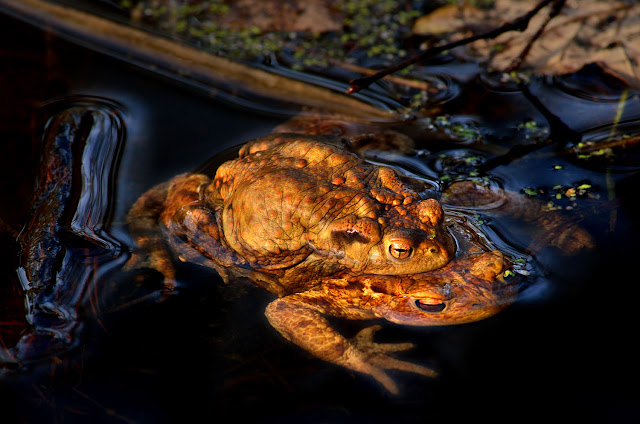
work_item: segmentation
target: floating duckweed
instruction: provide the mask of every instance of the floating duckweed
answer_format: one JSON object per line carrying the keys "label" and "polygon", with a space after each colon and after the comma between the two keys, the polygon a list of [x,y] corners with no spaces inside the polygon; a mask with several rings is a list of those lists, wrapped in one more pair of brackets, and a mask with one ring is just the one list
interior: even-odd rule
{"label": "floating duckweed", "polygon": [[210,12],[217,15],[222,15],[227,13],[230,11],[230,7],[226,4],[219,3],[214,1],[209,6],[209,12]]}
{"label": "floating duckweed", "polygon": [[546,212],[551,211],[562,209],[562,207],[557,205],[550,201],[545,205],[544,205],[542,209]]}
{"label": "floating duckweed", "polygon": [[531,130],[535,130],[539,129],[537,122],[533,120],[529,121],[528,121],[519,125],[518,128]]}
{"label": "floating duckweed", "polygon": [[528,75],[521,72],[516,71],[512,71],[507,74],[509,79],[513,82],[517,84],[526,83],[528,83],[530,79]]}
{"label": "floating duckweed", "polygon": [[587,153],[577,155],[577,158],[582,159],[589,159],[593,157],[604,156],[608,157],[613,156],[613,152],[611,148],[602,148],[597,150],[591,151]]}
{"label": "floating duckweed", "polygon": [[424,120],[428,128],[434,130],[441,130],[451,137],[461,142],[468,143],[475,143],[483,140],[483,135],[475,122],[467,119],[453,119],[447,115],[441,115],[434,118],[428,118]]}
{"label": "floating duckweed", "polygon": [[591,184],[587,182],[579,182],[570,186],[558,184],[550,188],[540,187],[535,189],[531,188],[522,189],[522,192],[528,196],[534,197],[547,202],[541,206],[541,211],[546,212],[558,210],[562,209],[567,210],[575,210],[581,207],[580,199],[599,199],[601,195],[592,192],[593,188]]}
{"label": "floating duckweed", "polygon": [[179,20],[181,21],[177,21],[174,28],[176,32],[181,33],[185,31],[188,27],[187,22],[184,20]]}
{"label": "floating duckweed", "polygon": [[200,38],[204,37],[206,34],[207,33],[203,30],[198,28],[190,28],[189,31],[189,35],[193,37]]}
{"label": "floating duckweed", "polygon": [[410,106],[408,107],[413,109],[418,108],[427,103],[428,99],[428,94],[426,90],[422,90],[412,95],[409,105]]}
{"label": "floating duckweed", "polygon": [[530,140],[534,142],[539,142],[544,140],[548,138],[549,132],[549,127],[541,126],[536,120],[530,120],[517,125],[517,130],[522,131],[526,140]]}
{"label": "floating duckweed", "polygon": [[185,39],[216,54],[236,60],[255,60],[283,52],[293,55],[294,62],[291,66],[298,69],[328,65],[330,59],[356,64],[362,57],[379,58],[390,63],[408,54],[402,44],[411,33],[412,21],[422,15],[420,2],[388,0],[349,0],[335,4],[332,10],[334,19],[339,13],[343,22],[336,22],[343,27],[338,31],[320,32],[281,30],[267,30],[246,22],[247,28],[238,27],[243,23],[237,12],[235,3],[222,0],[216,0],[193,2],[189,1],[143,0],[120,0],[118,5],[131,13],[132,18],[165,32]]}

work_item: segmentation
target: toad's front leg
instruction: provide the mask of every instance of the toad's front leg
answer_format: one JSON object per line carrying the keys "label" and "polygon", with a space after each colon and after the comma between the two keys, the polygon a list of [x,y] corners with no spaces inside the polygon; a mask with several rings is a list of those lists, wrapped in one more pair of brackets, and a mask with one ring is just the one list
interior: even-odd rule
{"label": "toad's front leg", "polygon": [[[396,395],[399,391],[397,386],[384,369],[396,369],[431,377],[435,376],[435,372],[428,368],[394,358],[390,353],[406,350],[413,347],[412,343],[382,344],[373,342],[373,335],[381,326],[372,326],[364,329],[351,339],[347,339],[335,330],[323,316],[323,312],[337,312],[335,311],[323,311],[321,305],[327,305],[326,300],[312,291],[293,295],[278,299],[269,304],[266,310],[266,315],[272,326],[286,338],[319,358],[371,376],[384,386],[390,392]],[[372,318],[375,316],[366,314],[357,318]]]}

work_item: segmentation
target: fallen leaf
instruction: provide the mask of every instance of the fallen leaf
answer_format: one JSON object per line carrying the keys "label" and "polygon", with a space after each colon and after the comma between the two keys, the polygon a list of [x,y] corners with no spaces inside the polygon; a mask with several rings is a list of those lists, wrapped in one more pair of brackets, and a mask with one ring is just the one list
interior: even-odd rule
{"label": "fallen leaf", "polygon": [[452,5],[445,5],[417,19],[414,23],[412,30],[413,35],[438,35],[466,30],[469,28],[469,24],[477,21],[478,18],[482,17],[482,11],[475,7],[464,5],[460,6]]}
{"label": "fallen leaf", "polygon": [[[541,74],[561,74],[575,72],[587,64],[598,62],[637,85],[640,80],[640,46],[640,4],[620,1],[582,0],[567,2],[560,14],[551,20],[540,37],[534,42],[519,69]],[[488,66],[497,70],[508,69],[518,57],[547,18],[550,8],[546,8],[532,18],[526,31],[522,32],[508,32],[490,40],[480,40],[466,48],[465,53],[485,61]],[[514,19],[530,10],[534,2],[511,0],[496,0],[494,8],[485,11],[479,19],[489,22],[494,22],[494,27]]]}
{"label": "fallen leaf", "polygon": [[221,17],[233,28],[245,28],[253,26],[257,27],[264,31],[308,31],[317,34],[332,31],[338,31],[343,28],[342,17],[336,10],[333,0],[238,0],[230,3],[230,11]]}

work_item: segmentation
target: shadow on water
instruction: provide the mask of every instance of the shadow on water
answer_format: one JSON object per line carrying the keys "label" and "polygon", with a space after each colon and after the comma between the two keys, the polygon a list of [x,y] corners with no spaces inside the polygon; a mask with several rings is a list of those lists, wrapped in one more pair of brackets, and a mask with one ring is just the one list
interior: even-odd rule
{"label": "shadow on water", "polygon": [[[152,185],[201,165],[210,157],[269,132],[283,121],[283,117],[230,107],[128,65],[92,53],[3,17],[3,41],[0,78],[3,139],[1,213],[4,282],[0,288],[1,422],[173,422],[194,419],[251,419],[255,422],[429,422],[478,418],[518,421],[551,417],[627,423],[640,415],[635,335],[637,287],[634,276],[639,210],[636,198],[640,112],[639,94],[593,67],[567,77],[535,79],[524,86],[497,82],[486,76],[455,78],[456,64],[434,66],[429,77],[445,85],[436,101],[443,114],[392,125],[415,138],[417,151],[412,157],[373,153],[373,160],[393,163],[441,188],[453,181],[479,179],[532,198],[577,220],[596,239],[596,249],[570,258],[554,247],[532,249],[527,235],[513,222],[478,213],[471,216],[498,247],[531,258],[532,282],[515,304],[491,319],[458,327],[408,328],[389,324],[376,336],[386,341],[413,341],[417,347],[404,356],[439,369],[440,377],[433,380],[397,373],[396,377],[404,389],[400,397],[389,396],[368,379],[316,359],[283,340],[267,323],[263,313],[272,296],[250,285],[226,286],[215,273],[186,263],[178,269],[178,280],[187,282],[176,297],[162,298],[158,293],[162,276],[152,271],[121,271],[132,243],[123,219],[133,201]],[[359,323],[336,323],[345,334],[357,332]]]}

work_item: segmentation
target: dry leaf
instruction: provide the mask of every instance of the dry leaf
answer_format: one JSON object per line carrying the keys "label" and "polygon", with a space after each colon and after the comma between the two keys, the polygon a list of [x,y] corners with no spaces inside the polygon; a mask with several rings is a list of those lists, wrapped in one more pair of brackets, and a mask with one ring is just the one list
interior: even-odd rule
{"label": "dry leaf", "polygon": [[[631,83],[638,85],[640,81],[640,4],[621,1],[591,0],[569,0],[559,15],[548,24],[540,38],[535,41],[519,69],[545,74],[561,74],[575,71],[590,63],[599,62],[624,77]],[[547,18],[549,11],[548,6],[532,19],[526,32],[507,32],[492,40],[480,40],[467,47],[464,53],[485,61],[489,67],[499,70],[507,69],[518,57]],[[496,0],[493,8],[485,10],[477,10],[473,18],[477,20],[476,25],[488,25],[495,28],[520,16],[531,10],[536,2],[513,0]],[[454,26],[463,29],[449,9],[452,6],[446,6],[434,16],[426,15],[421,25],[427,28],[440,29],[432,20],[441,15],[441,24]],[[416,32],[423,28],[417,25]],[[450,39],[457,38],[453,34]]]}
{"label": "dry leaf", "polygon": [[342,21],[342,16],[336,12],[335,1],[331,0],[239,0],[230,3],[230,12],[223,16],[231,28],[243,28],[255,26],[265,31],[309,31],[315,33],[321,33],[341,30],[343,26]]}
{"label": "dry leaf", "polygon": [[482,17],[482,11],[475,7],[471,6],[467,6],[445,5],[421,17],[416,20],[412,29],[412,33],[416,35],[438,35],[466,30],[469,26],[469,23],[477,22],[478,19]]}

